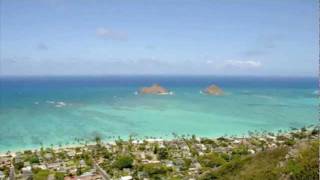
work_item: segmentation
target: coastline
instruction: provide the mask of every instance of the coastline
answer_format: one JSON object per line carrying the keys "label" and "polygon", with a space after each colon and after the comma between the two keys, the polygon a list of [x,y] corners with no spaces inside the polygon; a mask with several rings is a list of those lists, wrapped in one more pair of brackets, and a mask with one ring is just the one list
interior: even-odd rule
{"label": "coastline", "polygon": [[[41,179],[46,179],[50,176],[60,179],[79,179],[108,177],[106,179],[113,179],[128,180],[160,177],[165,179],[176,178],[180,179],[184,177],[200,179],[216,179],[212,177],[221,177],[218,179],[224,179],[227,177],[239,176],[238,171],[244,171],[247,177],[251,177],[253,173],[264,179],[278,179],[283,176],[294,177],[318,177],[317,173],[318,168],[312,168],[312,174],[309,173],[309,167],[316,167],[318,161],[319,133],[319,126],[314,125],[312,126],[304,127],[286,132],[279,131],[278,133],[264,132],[251,132],[245,137],[234,136],[226,137],[210,138],[193,136],[174,135],[173,139],[169,140],[153,138],[140,140],[130,136],[128,140],[119,139],[112,142],[103,142],[99,136],[95,137],[95,143],[89,143],[85,145],[75,145],[19,151],[0,155],[0,173],[5,177],[16,178],[45,177]],[[305,168],[298,173],[292,168],[297,166]],[[263,173],[273,171],[278,172],[275,174]],[[252,169],[260,169],[257,171],[252,171]],[[235,169],[231,168],[234,166],[238,167]]]}
{"label": "coastline", "polygon": [[[270,133],[276,135],[288,135],[293,132],[299,130],[299,128],[289,128],[285,129],[283,128],[279,128],[281,129],[276,129],[271,131],[263,130],[258,131],[258,130],[249,131],[245,134],[239,135],[226,135],[228,134],[221,136],[199,136],[195,134],[192,134],[194,135],[201,139],[202,138],[216,140],[219,138],[236,139],[243,139],[250,138],[253,136],[249,134],[251,133],[255,133],[256,137],[265,137],[269,135]],[[67,145],[62,145],[60,146],[56,145],[52,146],[48,145],[46,146],[42,146],[42,148],[46,149],[49,148],[55,150],[72,149],[77,148],[81,148],[92,145],[94,145],[97,143],[92,140],[90,141],[86,141],[78,143],[75,143]],[[191,138],[192,135],[187,135],[182,134],[180,135],[173,133],[172,137],[165,138],[161,137],[140,137],[135,139],[134,141],[141,142],[146,141],[150,142],[159,141],[173,141],[180,138]],[[1,151],[0,152],[0,157],[3,156],[7,156],[10,151],[9,155],[15,156],[15,154],[20,152],[27,151],[33,151],[33,152],[37,151],[41,149],[41,146],[39,147],[29,148],[21,148],[13,150]],[[118,139],[113,138],[113,140],[105,140],[101,137],[98,137],[101,139],[101,143],[110,145],[114,145],[119,138],[122,141],[128,141],[130,138],[130,134],[129,136],[125,138],[121,138],[118,135]],[[306,125],[302,127],[307,129],[309,131],[312,129],[317,128],[317,125],[311,124],[310,125]]]}

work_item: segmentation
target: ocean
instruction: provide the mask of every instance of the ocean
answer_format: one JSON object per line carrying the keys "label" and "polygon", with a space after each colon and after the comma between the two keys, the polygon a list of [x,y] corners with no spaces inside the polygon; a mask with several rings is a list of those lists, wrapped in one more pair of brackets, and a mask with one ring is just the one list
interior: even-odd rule
{"label": "ocean", "polygon": [[[0,152],[37,148],[41,146],[62,146],[76,144],[86,141],[92,141],[95,136],[99,136],[106,141],[111,141],[120,137],[125,139],[130,135],[140,138],[158,138],[171,139],[173,134],[182,135],[195,135],[205,137],[229,136],[233,135],[242,136],[247,135],[249,131],[269,131],[288,130],[293,127],[300,127],[318,123],[318,83],[317,78],[302,77],[298,78],[272,77],[227,77],[205,76],[112,76],[82,77],[0,77]],[[171,95],[139,95],[135,93],[139,88],[151,85],[157,83],[175,93]],[[216,84],[224,90],[225,96],[211,96],[199,93],[205,88],[212,84]]]}

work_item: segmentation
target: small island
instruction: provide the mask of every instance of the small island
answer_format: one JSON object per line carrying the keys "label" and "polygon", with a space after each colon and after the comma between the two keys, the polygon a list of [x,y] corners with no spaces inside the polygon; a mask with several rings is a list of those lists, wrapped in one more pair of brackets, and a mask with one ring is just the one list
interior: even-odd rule
{"label": "small island", "polygon": [[211,85],[201,92],[204,92],[206,94],[219,96],[224,94],[223,90],[219,87],[213,84],[214,85]]}
{"label": "small island", "polygon": [[165,88],[161,86],[158,84],[153,84],[152,86],[148,87],[144,87],[139,90],[139,93],[142,94],[151,94],[164,95],[171,94],[171,92]]}

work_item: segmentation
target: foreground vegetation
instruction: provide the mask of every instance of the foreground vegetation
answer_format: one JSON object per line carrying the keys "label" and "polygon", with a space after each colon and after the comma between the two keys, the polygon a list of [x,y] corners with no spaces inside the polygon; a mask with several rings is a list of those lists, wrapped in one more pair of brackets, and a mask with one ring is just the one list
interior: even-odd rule
{"label": "foreground vegetation", "polygon": [[304,179],[308,180],[319,179],[319,154],[318,127],[310,127],[308,128],[294,129],[288,133],[250,133],[249,137],[242,138],[232,137],[221,137],[216,139],[178,136],[173,140],[167,141],[160,139],[154,139],[136,140],[132,137],[126,141],[119,139],[113,143],[102,143],[100,138],[96,137],[96,144],[73,148],[47,149],[42,148],[38,151],[26,151],[18,153],[4,155],[0,157],[0,171],[7,177],[12,176],[16,179],[33,179],[37,180],[56,179],[84,179],[88,178],[95,179],[169,179],[173,180],[184,179],[197,179],[201,180],[224,179],[250,180],[263,179],[261,180],[287,179],[297,180]]}

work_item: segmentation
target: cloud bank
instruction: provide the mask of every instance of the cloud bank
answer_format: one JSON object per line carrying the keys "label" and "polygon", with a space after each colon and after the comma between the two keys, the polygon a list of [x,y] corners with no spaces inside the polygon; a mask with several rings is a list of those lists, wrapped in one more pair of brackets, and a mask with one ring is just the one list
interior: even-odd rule
{"label": "cloud bank", "polygon": [[250,68],[258,68],[262,67],[262,63],[260,61],[246,60],[230,60],[226,61],[225,65],[226,67],[241,68],[247,69]]}

